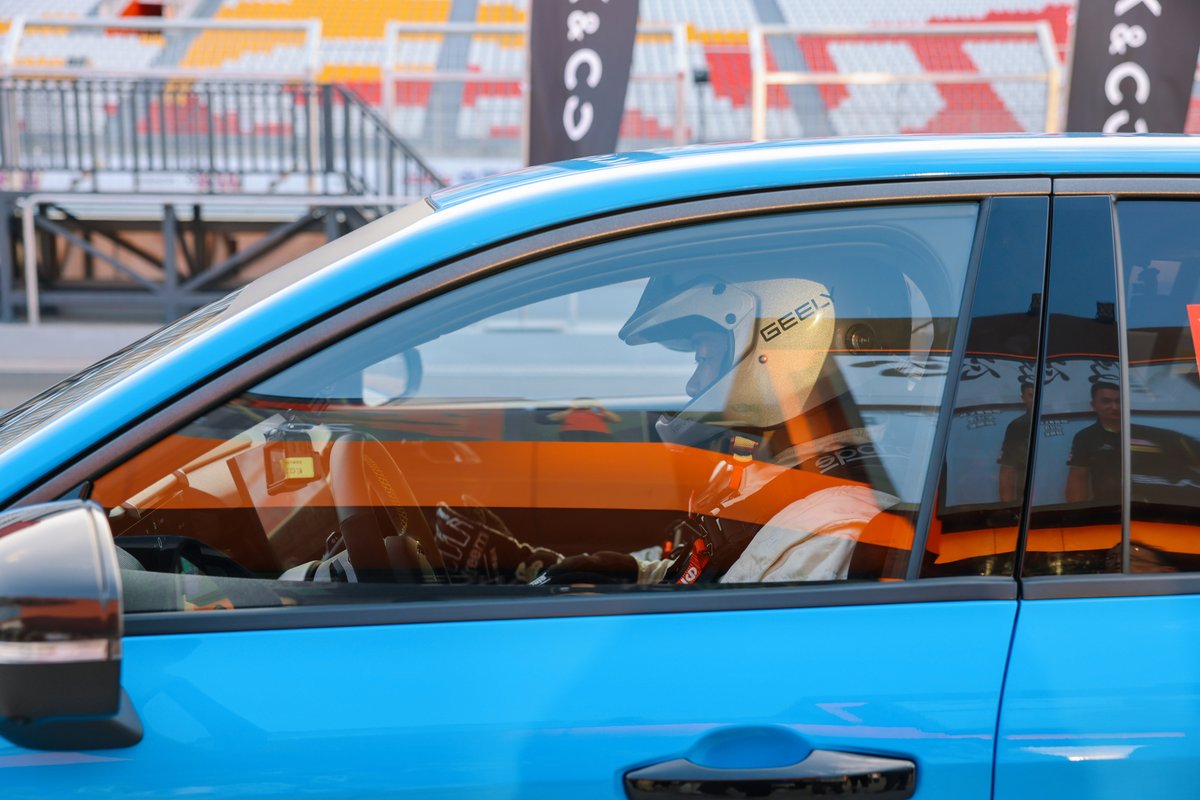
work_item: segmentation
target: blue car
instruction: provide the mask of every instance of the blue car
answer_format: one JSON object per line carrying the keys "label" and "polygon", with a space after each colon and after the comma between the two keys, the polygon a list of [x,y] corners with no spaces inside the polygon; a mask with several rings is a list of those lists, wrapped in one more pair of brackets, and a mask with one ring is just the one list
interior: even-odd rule
{"label": "blue car", "polygon": [[0,791],[6,799],[78,796],[655,798],[676,796],[937,798],[1194,797],[1200,731],[1200,143],[1180,136],[872,140],[745,144],[614,155],[544,166],[439,192],[320,249],[122,350],[0,418]]}

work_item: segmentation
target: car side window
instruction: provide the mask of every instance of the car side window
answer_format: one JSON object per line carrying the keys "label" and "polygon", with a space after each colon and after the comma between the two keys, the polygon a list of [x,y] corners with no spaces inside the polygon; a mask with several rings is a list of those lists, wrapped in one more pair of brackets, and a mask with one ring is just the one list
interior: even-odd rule
{"label": "car side window", "polygon": [[1007,197],[986,202],[986,232],[982,246],[967,335],[967,342],[952,412],[945,457],[927,539],[921,576],[1012,575],[1017,552],[1018,528],[1025,495],[1045,273],[1048,199],[1044,197]]}
{"label": "car side window", "polygon": [[1110,197],[1057,197],[1053,206],[1054,225],[1048,298],[1045,366],[1042,374],[1028,534],[1025,548],[1023,574],[1027,576],[1120,572],[1121,506],[1124,481],[1119,401],[1121,381],[1115,250]]}
{"label": "car side window", "polygon": [[1024,570],[1026,575],[1179,572],[1200,570],[1200,532],[1193,521],[1200,502],[1200,378],[1197,371],[1196,338],[1200,333],[1200,250],[1195,232],[1200,221],[1200,202],[1125,200],[1114,203],[1110,197],[1058,198],[1049,326],[1032,513]]}
{"label": "car side window", "polygon": [[1196,522],[1200,499],[1200,390],[1196,344],[1200,331],[1200,202],[1173,201],[1123,201],[1116,204],[1125,294],[1126,337],[1129,367],[1130,439],[1130,523],[1127,571],[1137,573],[1200,571],[1200,527]]}
{"label": "car side window", "polygon": [[904,577],[927,473],[978,219],[978,203],[961,202],[817,210],[700,223],[566,250],[454,289],[341,339],[194,420],[94,481],[93,498],[105,506],[127,560],[134,609],[239,607],[453,596],[457,593],[546,594],[582,586],[592,592]]}

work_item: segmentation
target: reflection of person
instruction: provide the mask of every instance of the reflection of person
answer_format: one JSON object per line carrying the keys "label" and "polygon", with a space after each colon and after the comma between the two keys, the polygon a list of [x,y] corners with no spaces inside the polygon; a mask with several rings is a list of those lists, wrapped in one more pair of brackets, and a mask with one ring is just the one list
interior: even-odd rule
{"label": "reflection of person", "polygon": [[546,415],[548,420],[562,423],[558,436],[563,441],[607,441],[613,438],[607,423],[620,423],[622,417],[588,398],[577,398],[570,408]]}
{"label": "reflection of person", "polygon": [[[1123,495],[1120,390],[1116,384],[1101,381],[1092,386],[1092,407],[1097,419],[1094,424],[1078,432],[1072,443],[1067,480],[1066,498],[1069,503],[1097,500],[1113,506],[1119,504]],[[1133,501],[1171,505],[1196,506],[1196,493],[1200,488],[1200,444],[1182,432],[1132,423],[1128,446],[1131,464],[1130,482]]]}
{"label": "reflection of person", "polygon": [[[706,485],[693,492],[690,513],[671,530],[666,542],[634,553],[604,551],[557,558],[533,583],[609,582],[672,583],[787,581],[845,579],[858,537],[869,519],[898,502],[894,496],[872,489],[865,477],[880,466],[881,452],[864,427],[851,424],[836,401],[826,402],[830,388],[819,383],[838,329],[833,298],[823,284],[797,278],[727,281],[709,276],[681,286],[666,279],[652,279],[618,336],[629,345],[653,343],[695,355],[696,367],[685,388],[690,400],[681,413],[662,416],[654,427],[663,442],[724,452]],[[486,514],[442,505],[438,511],[438,531],[452,523],[466,553],[496,545],[517,553],[519,541],[496,524],[483,525]],[[798,497],[793,491],[766,492],[769,483],[791,473],[774,467],[766,478],[752,466],[755,461],[819,472],[818,489]],[[783,500],[765,524],[742,521],[755,514],[739,514],[738,505],[761,506],[772,493]],[[860,322],[851,328],[880,348],[892,346],[886,324]],[[907,346],[913,326],[904,323],[894,329]],[[886,296],[908,300],[903,284]],[[465,579],[480,579],[469,569],[459,570]],[[478,535],[472,534],[472,520],[479,520]],[[518,573],[529,574],[524,561]],[[819,404],[823,413],[808,413]],[[889,312],[889,321],[903,315]]]}
{"label": "reflection of person", "polygon": [[1091,386],[1091,406],[1096,416],[1096,422],[1080,431],[1073,438],[1068,464],[1066,502],[1081,502],[1095,498],[1105,499],[1115,504],[1120,502],[1122,490],[1120,425],[1121,421],[1120,390],[1116,384],[1100,381]]}
{"label": "reflection of person", "polygon": [[999,467],[998,485],[1000,502],[1010,503],[1017,501],[1021,492],[1026,469],[1031,428],[1034,390],[1033,384],[1023,380],[1020,384],[1021,399],[1025,407],[1025,412],[1019,417],[1011,421],[1006,429],[998,461]]}

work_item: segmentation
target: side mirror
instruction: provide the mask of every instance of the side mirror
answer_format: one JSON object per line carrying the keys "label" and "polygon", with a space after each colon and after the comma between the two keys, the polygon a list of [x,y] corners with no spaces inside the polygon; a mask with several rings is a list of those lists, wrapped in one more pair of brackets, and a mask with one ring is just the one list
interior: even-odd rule
{"label": "side mirror", "polygon": [[26,507],[0,514],[0,735],[21,747],[40,749],[95,749],[132,746],[142,739],[142,726],[119,682],[122,627],[122,587],[115,545],[104,513],[95,504],[73,501]]}
{"label": "side mirror", "polygon": [[365,368],[362,373],[362,389],[361,394],[364,404],[371,406],[385,405],[415,394],[420,388],[423,376],[423,365],[420,352],[415,349],[409,349],[400,354],[380,361]]}

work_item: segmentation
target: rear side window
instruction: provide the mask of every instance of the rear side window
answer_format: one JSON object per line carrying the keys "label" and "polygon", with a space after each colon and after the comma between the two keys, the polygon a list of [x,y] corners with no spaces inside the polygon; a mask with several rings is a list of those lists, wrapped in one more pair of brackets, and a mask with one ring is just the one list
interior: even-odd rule
{"label": "rear side window", "polygon": [[1129,370],[1130,529],[1127,568],[1132,573],[1200,570],[1200,376],[1197,370],[1196,340],[1200,335],[1200,202],[1128,201],[1116,204],[1125,292]]}
{"label": "rear side window", "polygon": [[1035,457],[1031,496],[1031,508],[1023,570],[1027,576],[1120,571],[1122,531],[1121,506],[1125,475],[1122,455],[1124,444],[1120,421],[1121,380],[1114,231],[1109,197],[1060,197],[1055,199],[1045,347],[1045,365],[1041,380],[1040,415],[1034,446]]}
{"label": "rear side window", "polygon": [[812,211],[705,223],[600,243],[535,261],[439,296],[343,339],[202,416],[96,480],[94,498],[109,510],[118,542],[141,566],[126,575],[133,609],[190,608],[543,594],[567,591],[673,591],[692,587],[903,578],[907,571],[914,521],[921,506],[979,214],[975,202]]}
{"label": "rear side window", "polygon": [[1196,522],[1200,501],[1200,382],[1196,347],[1200,324],[1200,203],[1183,201],[1113,201],[1108,196],[1057,199],[1049,323],[1033,494],[1033,509],[1024,568],[1025,575],[1182,572],[1200,570],[1200,527]]}
{"label": "rear side window", "polygon": [[963,364],[955,396],[945,456],[927,540],[922,576],[1012,575],[1016,558],[1020,515],[1025,495],[1045,273],[1048,199],[1044,197],[994,198],[986,204],[987,215]]}

